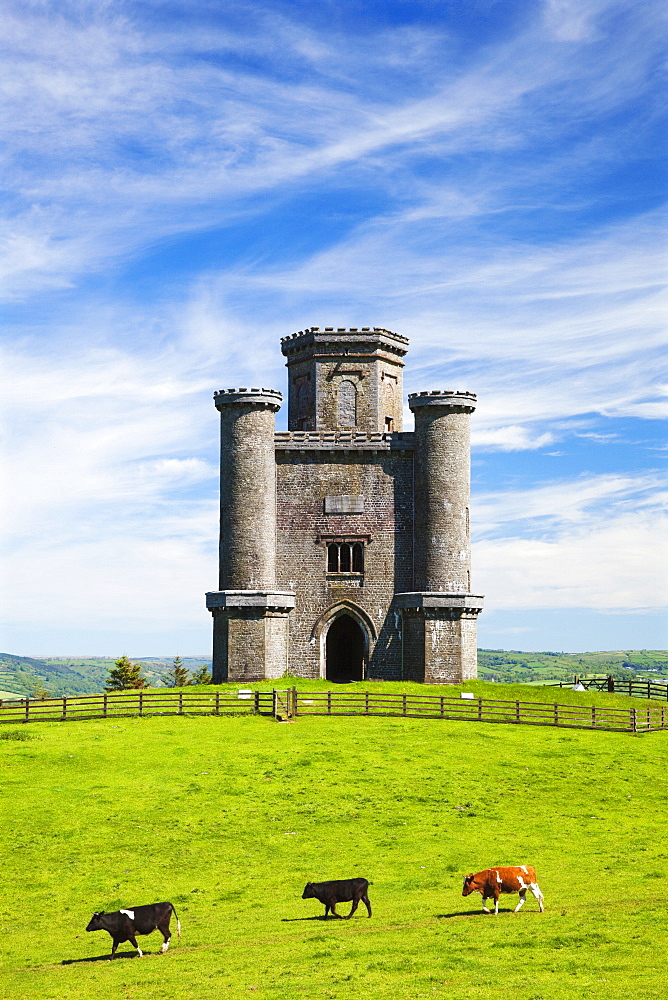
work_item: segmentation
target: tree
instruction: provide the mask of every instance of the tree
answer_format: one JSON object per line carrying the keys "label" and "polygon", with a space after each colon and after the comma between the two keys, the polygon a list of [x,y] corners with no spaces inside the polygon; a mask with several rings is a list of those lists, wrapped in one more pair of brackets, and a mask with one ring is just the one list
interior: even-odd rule
{"label": "tree", "polygon": [[115,666],[109,669],[109,676],[105,684],[107,691],[114,691],[134,689],[142,689],[150,686],[148,681],[143,677],[139,675],[142,668],[142,664],[134,664],[124,655],[115,662]]}
{"label": "tree", "polygon": [[189,685],[191,683],[188,671],[186,670],[180,657],[178,655],[173,661],[171,668],[162,676],[162,680],[167,687],[180,687]]}
{"label": "tree", "polygon": [[212,684],[212,675],[206,666],[202,666],[197,670],[193,672],[191,683],[194,684]]}

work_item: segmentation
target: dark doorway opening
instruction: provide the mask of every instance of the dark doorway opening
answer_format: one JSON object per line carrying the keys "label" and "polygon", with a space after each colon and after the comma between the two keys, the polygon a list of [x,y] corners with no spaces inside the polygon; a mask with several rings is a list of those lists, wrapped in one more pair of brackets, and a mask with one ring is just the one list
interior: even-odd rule
{"label": "dark doorway opening", "polygon": [[326,680],[342,683],[353,681],[363,680],[365,649],[365,635],[359,624],[349,615],[343,614],[332,623],[327,633],[326,642]]}

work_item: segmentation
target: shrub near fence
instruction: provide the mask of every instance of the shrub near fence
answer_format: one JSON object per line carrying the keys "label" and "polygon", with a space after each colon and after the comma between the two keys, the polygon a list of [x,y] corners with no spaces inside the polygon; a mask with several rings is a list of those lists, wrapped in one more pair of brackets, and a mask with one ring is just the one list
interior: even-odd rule
{"label": "shrub near fence", "polygon": [[217,715],[257,713],[280,718],[333,715],[342,716],[399,716],[464,721],[594,729],[640,733],[668,728],[668,712],[666,706],[648,705],[642,708],[615,708],[475,698],[457,698],[444,696],[366,692],[307,692],[292,690],[221,692],[155,692],[145,691],[37,700],[25,699],[0,703],[0,722],[66,721],[75,719],[178,714],[210,714]]}

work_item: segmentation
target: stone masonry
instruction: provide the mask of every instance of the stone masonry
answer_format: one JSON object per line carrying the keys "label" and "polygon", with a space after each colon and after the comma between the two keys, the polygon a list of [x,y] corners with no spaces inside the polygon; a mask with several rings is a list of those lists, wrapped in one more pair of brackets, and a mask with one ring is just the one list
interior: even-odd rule
{"label": "stone masonry", "polygon": [[432,683],[455,682],[476,677],[476,619],[482,608],[482,596],[471,594],[469,505],[470,481],[469,423],[477,398],[467,391],[416,392],[407,400],[415,418],[415,432],[402,432],[402,375],[408,339],[381,328],[341,329],[313,327],[281,340],[288,370],[288,432],[275,433],[275,414],[283,401],[280,393],[270,389],[244,388],[217,391],[213,399],[221,415],[221,463],[219,589],[206,595],[214,621],[213,681],[279,678],[285,673],[344,682],[365,679],[409,679]]}

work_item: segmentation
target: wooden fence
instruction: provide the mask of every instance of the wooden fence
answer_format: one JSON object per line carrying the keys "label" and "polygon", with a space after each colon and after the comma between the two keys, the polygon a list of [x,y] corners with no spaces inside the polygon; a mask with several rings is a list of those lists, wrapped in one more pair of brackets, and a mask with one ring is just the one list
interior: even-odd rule
{"label": "wooden fence", "polygon": [[135,716],[185,714],[234,715],[256,713],[286,719],[304,716],[372,716],[432,718],[461,721],[519,724],[643,733],[668,728],[668,706],[649,705],[641,708],[606,708],[478,698],[451,697],[427,694],[388,694],[365,691],[345,692],[303,692],[293,688],[285,690],[200,693],[143,691],[44,699],[25,699],[0,702],[0,722],[64,721],[77,719],[116,718]]}
{"label": "wooden fence", "polygon": [[655,682],[650,680],[625,680],[615,679],[612,675],[588,677],[579,677],[575,675],[572,681],[563,681],[551,682],[544,686],[548,687],[571,688],[576,684],[580,684],[587,690],[596,690],[655,700],[668,701],[668,684]]}
{"label": "wooden fence", "polygon": [[668,728],[668,711],[665,706],[648,706],[644,708],[601,708],[597,706],[566,706],[553,703],[526,702],[480,698],[469,699],[441,696],[405,694],[399,695],[370,692],[326,692],[318,693],[300,692],[293,689],[291,714],[295,716],[312,715],[346,715],[405,716],[425,718],[439,718],[460,721],[503,723],[595,729],[639,733]]}
{"label": "wooden fence", "polygon": [[275,700],[273,691],[249,691],[208,693],[131,691],[126,692],[44,699],[24,699],[12,701],[0,701],[0,722],[62,721],[75,719],[114,718],[132,716],[186,714],[245,714],[252,712],[275,716]]}

